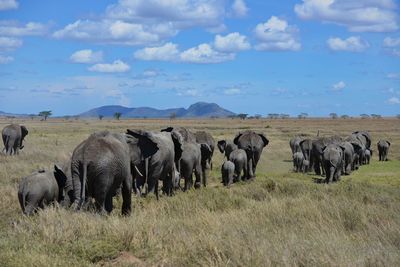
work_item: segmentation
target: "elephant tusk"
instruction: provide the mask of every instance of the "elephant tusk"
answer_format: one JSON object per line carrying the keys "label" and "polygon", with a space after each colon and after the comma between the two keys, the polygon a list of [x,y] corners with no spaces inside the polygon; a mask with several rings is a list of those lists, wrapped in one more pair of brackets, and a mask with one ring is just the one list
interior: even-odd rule
{"label": "elephant tusk", "polygon": [[143,177],[143,175],[139,170],[136,165],[134,165],[135,169],[139,175]]}

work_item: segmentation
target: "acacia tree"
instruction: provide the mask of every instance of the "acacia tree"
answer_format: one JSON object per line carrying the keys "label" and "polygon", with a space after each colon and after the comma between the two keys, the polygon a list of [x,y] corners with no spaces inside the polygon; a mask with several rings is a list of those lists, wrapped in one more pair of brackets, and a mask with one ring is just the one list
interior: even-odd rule
{"label": "acacia tree", "polygon": [[52,115],[52,111],[42,111],[40,112],[39,112],[38,116],[43,117],[45,121],[48,120],[46,119]]}
{"label": "acacia tree", "polygon": [[241,113],[237,115],[237,117],[243,120],[245,120],[248,115],[249,114]]}
{"label": "acacia tree", "polygon": [[114,114],[114,118],[118,120],[120,120],[120,118],[122,115],[122,113],[121,112],[117,112],[115,113]]}
{"label": "acacia tree", "polygon": [[339,116],[335,113],[330,113],[329,116],[333,119],[337,119],[338,117]]}
{"label": "acacia tree", "polygon": [[170,120],[176,119],[177,115],[176,112],[172,112],[172,114],[171,112],[169,116]]}
{"label": "acacia tree", "polygon": [[104,116],[102,115],[98,115],[99,120],[102,120]]}

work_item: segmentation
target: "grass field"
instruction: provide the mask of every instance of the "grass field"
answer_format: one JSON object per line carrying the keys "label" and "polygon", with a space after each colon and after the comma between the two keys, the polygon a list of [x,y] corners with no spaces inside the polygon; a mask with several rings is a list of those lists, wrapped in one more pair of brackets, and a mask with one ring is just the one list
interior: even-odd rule
{"label": "grass field", "polygon": [[[18,156],[10,157],[0,156],[0,266],[90,266],[94,265],[137,266],[157,265],[172,266],[267,266],[272,265],[297,266],[400,266],[400,119],[370,119],[244,120],[138,120],[68,121],[52,119],[46,122],[14,119],[18,123],[26,125],[29,131],[23,151]],[[172,197],[162,197],[157,202],[154,196],[140,199],[133,197],[133,214],[129,217],[120,216],[121,199],[114,199],[115,209],[109,217],[85,212],[78,213],[59,208],[49,208],[30,218],[22,215],[17,198],[17,186],[19,179],[42,167],[50,169],[54,163],[68,156],[78,144],[94,131],[106,129],[120,133],[128,128],[156,130],[169,125],[186,127],[194,131],[203,130],[209,131],[216,139],[233,138],[239,130],[251,129],[265,133],[270,141],[260,160],[255,181],[235,184],[229,189],[221,187],[219,171],[223,158],[217,149],[214,155],[214,170],[210,172],[209,187],[183,193],[179,193]],[[367,130],[371,133],[375,152],[371,163],[348,176],[344,176],[340,182],[328,185],[315,183],[314,179],[322,178],[314,175],[293,173],[290,149],[288,143],[291,136],[300,133],[314,138],[319,130],[321,136],[335,134],[346,136],[355,130]],[[376,142],[381,138],[389,139],[392,143],[388,162],[377,162]],[[12,121],[0,118],[0,129]]]}

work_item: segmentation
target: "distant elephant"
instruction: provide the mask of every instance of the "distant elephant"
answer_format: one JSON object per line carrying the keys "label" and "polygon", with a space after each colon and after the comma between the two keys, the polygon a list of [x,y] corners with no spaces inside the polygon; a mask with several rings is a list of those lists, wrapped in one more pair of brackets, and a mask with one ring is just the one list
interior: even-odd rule
{"label": "distant elephant", "polygon": [[326,174],[326,178],[325,182],[327,183],[335,181],[339,181],[341,176],[343,160],[343,152],[345,148],[340,146],[336,144],[331,144],[327,146],[326,146],[323,151],[323,161],[325,169]]}
{"label": "distant elephant", "polygon": [[353,166],[354,154],[355,154],[353,145],[349,142],[347,141],[345,141],[341,143],[341,146],[344,147],[343,156],[343,171],[342,169],[343,174],[348,175],[350,174],[353,169],[352,166]]}
{"label": "distant elephant", "polygon": [[52,172],[41,170],[21,179],[18,190],[18,197],[21,208],[24,214],[31,215],[35,212],[40,208],[43,209],[47,205],[56,202],[61,202],[64,198],[64,189],[67,179],[67,177],[63,170],[56,165],[54,167],[54,171]]}
{"label": "distant elephant", "polygon": [[239,132],[235,137],[233,141],[238,147],[239,149],[243,149],[246,151],[248,164],[247,165],[248,179],[255,177],[256,169],[257,165],[262,153],[264,147],[266,147],[269,143],[269,141],[265,135],[261,133],[257,133],[253,131],[245,131],[243,132]]}
{"label": "distant elephant", "polygon": [[74,206],[79,209],[82,205],[90,197],[94,198],[96,210],[102,213],[105,211],[111,212],[113,208],[112,199],[118,189],[122,186],[122,215],[130,215],[131,209],[132,171],[131,166],[136,167],[149,157],[155,154],[158,150],[157,144],[150,139],[147,133],[137,132],[132,131],[130,135],[119,134],[106,131],[101,131],[91,135],[74,150],[71,161],[72,182],[74,190],[75,200]]}
{"label": "distant elephant", "polygon": [[232,142],[233,141],[227,140],[219,140],[217,144],[219,151],[224,154],[227,159],[229,160],[229,155],[230,157],[231,152],[237,149],[238,149],[237,145]]}
{"label": "distant elephant", "polygon": [[[236,149],[230,153],[229,160],[230,161],[234,163],[235,167],[235,182],[239,181],[240,179],[244,181],[244,180],[248,179],[248,167],[247,162],[248,162],[247,158],[247,154],[245,150],[241,149]],[[243,171],[243,175],[241,177],[241,175]]]}
{"label": "distant elephant", "polygon": [[371,136],[368,131],[356,131],[351,134],[358,136],[356,137],[360,139],[358,140],[361,140],[366,148],[366,149],[370,149],[371,148],[372,140]]}
{"label": "distant elephant", "polygon": [[[365,144],[366,140],[365,138],[360,136],[360,135],[353,134],[344,139],[346,140],[345,141],[349,142],[352,144],[354,151],[354,156],[353,163],[354,167],[353,170],[358,168],[360,165],[364,164],[365,160],[365,152],[367,148],[366,148]],[[364,139],[364,141],[360,140],[363,139]]]}
{"label": "distant elephant", "polygon": [[145,135],[153,142],[157,144],[158,149],[156,153],[142,162],[138,167],[139,173],[135,172],[134,176],[136,192],[141,195],[143,186],[148,186],[145,193],[154,192],[158,200],[158,182],[159,180],[163,181],[163,192],[168,195],[171,195],[175,184],[176,184],[176,172],[178,172],[175,166],[177,162],[181,159],[183,148],[183,138],[178,132],[157,132],[135,131],[127,129],[127,135],[131,135],[135,137],[141,135]]}
{"label": "distant elephant", "polygon": [[200,144],[203,143],[208,145],[210,149],[211,153],[207,156],[209,157],[203,157],[202,155],[202,161],[204,161],[208,164],[207,165],[206,167],[212,170],[213,167],[212,158],[214,152],[215,146],[215,140],[211,135],[210,133],[203,131],[197,131],[196,133],[195,131],[196,142]]}
{"label": "distant elephant", "polygon": [[389,141],[385,140],[380,140],[377,144],[378,151],[379,155],[379,161],[386,161],[388,160],[387,156],[388,156],[389,149],[391,145],[391,143]]}
{"label": "distant elephant", "polygon": [[304,156],[304,159],[308,161],[309,162],[309,166],[304,170],[307,172],[311,171],[312,168],[314,164],[313,159],[314,158],[312,155],[313,145],[313,141],[310,139],[305,139],[301,141],[300,141],[299,145]]}
{"label": "distant elephant", "polygon": [[301,152],[300,143],[300,142],[304,139],[299,136],[296,136],[291,139],[290,139],[289,143],[292,153],[292,155],[297,152]]}
{"label": "distant elephant", "polygon": [[233,182],[234,175],[235,169],[235,164],[229,160],[224,162],[221,168],[222,182],[224,186],[230,186]]}
{"label": "distant elephant", "polygon": [[20,149],[23,149],[24,147],[23,143],[24,139],[28,134],[28,130],[25,126],[21,126],[17,124],[13,124],[6,126],[2,131],[2,136],[4,147],[3,151],[5,150],[6,154],[9,155],[18,154]]}
{"label": "distant elephant", "polygon": [[370,164],[370,162],[372,154],[372,150],[368,149],[366,149],[365,152],[365,163],[363,164]]}
{"label": "distant elephant", "polygon": [[304,170],[303,163],[305,159],[304,160],[304,156],[302,152],[295,152],[292,157],[293,157],[293,161],[294,169],[295,172],[302,172]]}

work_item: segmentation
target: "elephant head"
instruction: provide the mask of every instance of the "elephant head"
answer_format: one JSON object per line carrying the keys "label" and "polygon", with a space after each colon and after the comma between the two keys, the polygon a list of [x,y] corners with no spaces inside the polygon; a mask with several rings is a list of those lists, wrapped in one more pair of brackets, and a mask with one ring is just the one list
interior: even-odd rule
{"label": "elephant head", "polygon": [[191,142],[195,143],[196,142],[196,138],[194,134],[190,131],[187,129],[183,127],[178,127],[176,128],[172,127],[168,127],[160,130],[162,131],[160,132],[178,132],[182,137],[185,142]]}
{"label": "elephant head", "polygon": [[230,153],[238,148],[237,145],[230,141],[225,140],[222,140],[218,141],[217,145],[220,152],[225,154],[226,158],[229,159]]}
{"label": "elephant head", "polygon": [[54,164],[54,169],[53,173],[58,185],[59,190],[58,195],[58,201],[60,204],[62,200],[63,202],[65,195],[65,189],[64,191],[67,181],[67,176],[64,172],[59,166],[55,165]]}
{"label": "elephant head", "polygon": [[205,169],[209,169],[210,167],[211,158],[212,154],[212,150],[208,144],[202,143],[200,144],[201,152],[201,163],[203,170],[204,173]]}

